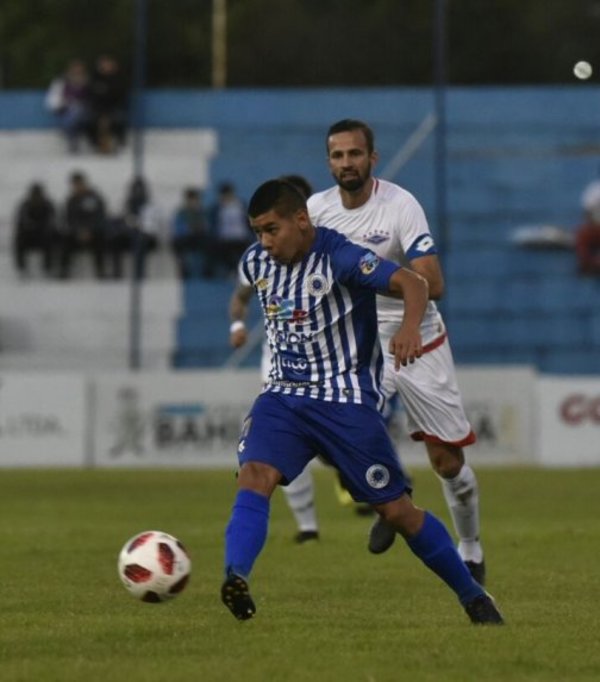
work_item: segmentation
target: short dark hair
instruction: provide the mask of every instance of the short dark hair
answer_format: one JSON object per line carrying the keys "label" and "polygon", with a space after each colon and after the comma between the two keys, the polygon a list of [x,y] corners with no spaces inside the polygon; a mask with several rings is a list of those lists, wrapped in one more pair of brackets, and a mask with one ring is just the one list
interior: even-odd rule
{"label": "short dark hair", "polygon": [[374,150],[374,134],[369,125],[362,121],[355,119],[343,119],[331,125],[327,133],[326,142],[326,149],[329,154],[328,140],[330,136],[336,134],[343,132],[351,132],[357,130],[363,131],[367,145],[367,149],[370,155]]}
{"label": "short dark hair", "polygon": [[249,203],[248,214],[253,218],[263,214],[271,210],[275,210],[279,215],[284,216],[290,215],[299,210],[306,210],[306,199],[295,185],[285,180],[279,179],[273,179],[266,182],[259,186],[251,198]]}
{"label": "short dark hair", "polygon": [[308,199],[313,193],[313,189],[311,185],[305,177],[297,174],[291,174],[289,175],[282,175],[279,179],[287,182],[293,185],[304,195],[305,199]]}

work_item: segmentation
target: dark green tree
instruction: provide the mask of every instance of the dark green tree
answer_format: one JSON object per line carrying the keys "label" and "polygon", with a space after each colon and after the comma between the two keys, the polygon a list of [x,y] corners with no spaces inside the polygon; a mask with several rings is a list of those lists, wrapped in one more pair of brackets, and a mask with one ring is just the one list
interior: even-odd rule
{"label": "dark green tree", "polygon": [[[447,10],[448,81],[457,84],[497,84],[562,83],[572,81],[572,65],[581,58],[591,62],[600,73],[600,0],[284,0],[228,0],[227,81],[230,87],[430,85],[432,78],[433,3],[445,2]],[[75,55],[91,62],[98,53],[109,52],[117,56],[127,74],[132,68],[135,0],[4,0],[0,4],[0,86],[7,88],[43,88]],[[211,85],[211,26],[212,0],[147,0],[147,82],[150,87],[206,87]]]}

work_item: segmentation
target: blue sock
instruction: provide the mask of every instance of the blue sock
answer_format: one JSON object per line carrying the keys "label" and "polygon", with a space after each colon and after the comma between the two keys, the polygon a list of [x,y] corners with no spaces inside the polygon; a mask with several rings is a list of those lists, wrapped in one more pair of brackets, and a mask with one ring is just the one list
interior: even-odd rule
{"label": "blue sock", "polygon": [[460,601],[464,605],[476,597],[484,593],[483,589],[471,576],[466,566],[455,548],[451,537],[444,525],[434,516],[426,511],[424,523],[418,534],[406,541],[411,550],[456,593]]}
{"label": "blue sock", "polygon": [[265,543],[267,535],[270,503],[267,497],[250,490],[240,489],[237,494],[232,513],[225,535],[225,574],[234,573],[245,578],[249,576],[254,563]]}

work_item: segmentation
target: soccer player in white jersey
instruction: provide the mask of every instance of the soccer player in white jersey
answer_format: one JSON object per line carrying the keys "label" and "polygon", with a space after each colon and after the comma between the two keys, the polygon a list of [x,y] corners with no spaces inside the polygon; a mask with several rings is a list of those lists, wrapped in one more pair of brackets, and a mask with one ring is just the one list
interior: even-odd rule
{"label": "soccer player in white jersey", "polygon": [[304,198],[294,186],[282,180],[271,180],[258,187],[249,204],[250,221],[258,239],[242,256],[242,268],[247,280],[253,285],[262,307],[272,360],[268,383],[255,401],[242,428],[237,450],[240,467],[235,501],[225,535],[225,578],[221,588],[221,600],[238,620],[248,620],[257,610],[249,590],[249,575],[267,539],[270,497],[279,484],[294,480],[318,453],[343,474],[354,499],[370,504],[401,535],[415,555],[453,590],[473,624],[499,625],[504,622],[490,597],[471,575],[444,525],[432,514],[416,507],[379,409],[383,400],[380,381],[384,367],[377,327],[376,291],[404,300],[404,316],[390,338],[388,349],[396,370],[418,360],[422,354],[421,322],[427,306],[429,288],[425,279],[409,269],[378,257],[374,252],[352,242],[335,230],[312,226]]}
{"label": "soccer player in white jersey", "polygon": [[[444,282],[434,242],[422,207],[412,194],[395,184],[373,177],[372,170],[377,160],[372,129],[362,121],[346,119],[331,125],[326,138],[329,170],[337,183],[334,187],[311,196],[307,204],[312,223],[338,230],[350,239],[371,249],[381,257],[410,268],[428,280],[430,299],[421,326],[425,354],[420,362],[397,370],[387,349],[389,340],[402,320],[403,309],[390,299],[379,295],[377,301],[380,338],[385,356],[385,374],[384,387],[388,395],[398,392],[406,410],[412,439],[424,442],[433,468],[441,480],[443,491],[459,541],[458,550],[476,580],[483,585],[485,580],[485,566],[480,539],[478,484],[474,472],[465,461],[463,447],[475,442],[475,436],[465,415],[445,326],[433,299],[438,299],[443,295]],[[376,553],[385,551],[396,537],[384,522],[377,521],[371,532],[370,550]]]}

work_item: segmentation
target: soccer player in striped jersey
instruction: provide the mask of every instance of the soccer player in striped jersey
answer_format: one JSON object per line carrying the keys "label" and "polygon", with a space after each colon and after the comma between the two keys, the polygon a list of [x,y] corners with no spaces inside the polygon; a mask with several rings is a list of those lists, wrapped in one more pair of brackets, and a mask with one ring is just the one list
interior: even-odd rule
{"label": "soccer player in striped jersey", "polygon": [[[331,125],[326,140],[329,169],[336,182],[334,187],[311,196],[307,204],[312,223],[335,229],[353,241],[371,249],[379,256],[412,269],[428,281],[430,298],[421,326],[424,348],[423,358],[417,363],[400,369],[394,368],[394,359],[387,349],[389,341],[403,318],[403,307],[387,297],[377,296],[379,334],[385,357],[385,374],[384,387],[388,396],[397,391],[404,405],[412,438],[424,442],[433,468],[440,480],[459,540],[458,551],[476,580],[483,585],[485,580],[485,566],[479,536],[479,497],[477,480],[472,469],[465,461],[463,447],[475,442],[475,437],[464,411],[444,322],[433,300],[442,297],[444,283],[435,245],[423,209],[412,194],[395,184],[373,177],[372,170],[377,160],[372,129],[362,121],[346,119]],[[386,550],[393,542],[396,533],[382,521],[377,521],[372,529],[369,548],[376,553]]]}
{"label": "soccer player in striped jersey", "polygon": [[258,295],[265,321],[265,329],[272,356],[269,381],[255,401],[243,425],[238,446],[239,469],[237,494],[225,535],[225,576],[220,598],[238,620],[248,620],[257,610],[249,591],[249,575],[266,541],[271,496],[278,485],[294,479],[318,453],[344,475],[354,499],[369,503],[406,541],[411,550],[454,591],[473,624],[501,624],[503,620],[492,600],[470,574],[444,525],[433,515],[415,506],[379,409],[383,399],[380,382],[384,362],[377,334],[376,291],[403,299],[404,316],[388,343],[396,370],[419,360],[422,353],[420,326],[429,299],[426,279],[408,269],[381,258],[326,227],[315,228],[309,218],[305,199],[293,185],[281,180],[271,180],[258,187],[249,204],[250,223],[259,240],[244,253],[241,268]]}
{"label": "soccer player in striped jersey", "polygon": [[[297,543],[301,544],[305,542],[319,540],[319,529],[316,510],[313,478],[311,470],[308,466],[302,473],[286,486],[282,488],[285,498],[297,524],[297,531],[294,538]],[[238,281],[230,300],[230,316],[233,321],[230,330],[230,343],[234,348],[238,348],[246,344],[248,337],[245,321],[250,301],[255,291],[242,272],[238,267]],[[295,174],[281,175],[280,179],[288,182],[298,189],[305,199],[309,198],[313,191],[311,184],[303,176]],[[265,337],[262,346],[262,352],[260,369],[262,383],[267,382],[271,365],[271,353]]]}
{"label": "soccer player in striped jersey", "polygon": [[[320,536],[316,510],[313,478],[311,468],[307,467],[298,477],[282,488],[285,498],[297,524],[297,531],[294,537],[295,541],[300,544],[310,541],[318,540]],[[230,343],[235,349],[242,346],[249,340],[245,324],[249,306],[254,290],[242,271],[238,271],[238,281],[230,300],[230,314],[232,321],[230,333]],[[295,174],[282,175],[279,179],[287,181],[298,189],[305,199],[309,198],[313,192],[312,186],[303,176]],[[260,371],[263,384],[267,381],[271,365],[271,355],[266,338],[263,342]],[[344,500],[343,504],[352,504],[352,499],[338,475],[335,485],[339,498]],[[367,505],[355,504],[355,509],[359,514],[372,513],[372,508]]]}

